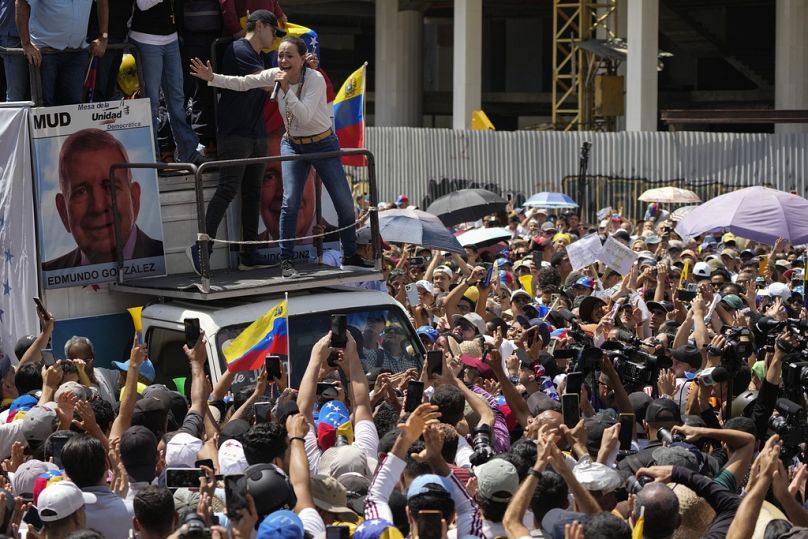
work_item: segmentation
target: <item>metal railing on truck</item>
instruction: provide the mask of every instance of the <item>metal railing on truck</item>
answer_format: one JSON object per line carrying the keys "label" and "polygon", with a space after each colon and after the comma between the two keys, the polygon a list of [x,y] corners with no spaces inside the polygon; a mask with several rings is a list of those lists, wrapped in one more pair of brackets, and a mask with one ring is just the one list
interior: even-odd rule
{"label": "metal railing on truck", "polygon": [[[31,99],[35,106],[39,107],[44,105],[43,100],[41,76],[41,67],[28,62],[29,74],[29,83]],[[139,50],[135,44],[130,42],[121,42],[123,43],[108,44],[106,48],[107,52],[111,50],[121,50],[131,52],[135,58],[137,76],[140,90],[144,89],[144,78],[140,59],[141,55]],[[21,48],[14,48],[0,47],[0,57],[5,56],[24,56],[24,50]],[[62,50],[58,50],[49,48],[40,48],[40,51],[43,55],[67,52],[77,52],[88,53],[88,49],[76,49],[70,48]],[[90,58],[88,54],[88,64]]]}
{"label": "metal railing on truck", "polygon": [[[348,226],[355,226],[366,219],[370,222],[372,253],[375,266],[372,272],[377,273],[381,271],[382,254],[378,215],[378,193],[376,181],[374,155],[367,149],[345,149],[345,150],[298,155],[259,157],[205,162],[198,167],[190,163],[115,163],[110,168],[110,178],[118,169],[151,169],[184,172],[189,172],[194,178],[195,201],[197,222],[197,239],[199,243],[200,275],[197,287],[201,293],[192,297],[199,299],[210,299],[212,272],[210,266],[209,245],[213,242],[236,244],[279,244],[281,239],[253,242],[248,242],[210,238],[207,234],[205,220],[206,210],[203,193],[203,174],[211,170],[225,167],[289,161],[311,161],[352,156],[364,156],[367,160],[370,204],[367,215],[356,220]],[[123,246],[120,219],[117,209],[113,203],[112,208],[116,249],[117,285],[124,286],[126,279],[124,268]],[[141,279],[141,287],[136,291],[160,295],[168,295],[166,286],[159,286],[159,278]],[[295,288],[294,283],[301,283],[305,287],[316,286],[317,282],[309,283],[289,279],[278,282],[285,284],[284,288]],[[366,280],[373,278],[371,272],[366,271],[355,280]],[[111,196],[114,201],[116,195],[115,182],[110,182]],[[337,231],[328,230],[314,236],[319,237],[332,234]],[[143,289],[145,281],[153,286],[152,292]],[[319,222],[320,189],[318,189],[317,204]],[[229,296],[244,295],[244,292],[239,293],[233,292]],[[255,270],[240,273],[255,275]],[[294,241],[301,238],[292,238],[287,241]],[[318,256],[322,254],[318,245]]]}

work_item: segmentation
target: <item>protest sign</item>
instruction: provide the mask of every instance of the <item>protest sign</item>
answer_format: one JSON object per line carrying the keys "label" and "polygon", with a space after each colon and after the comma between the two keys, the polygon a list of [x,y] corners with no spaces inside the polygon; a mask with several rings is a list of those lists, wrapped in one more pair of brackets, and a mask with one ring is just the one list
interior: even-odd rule
{"label": "protest sign", "polygon": [[599,260],[622,275],[627,275],[630,271],[632,266],[637,259],[637,254],[624,244],[610,236],[603,245],[599,256]]}
{"label": "protest sign", "polygon": [[[39,251],[44,287],[49,289],[116,281],[117,270],[110,168],[112,164],[155,161],[150,105],[148,99],[140,99],[31,109],[30,118],[34,178],[37,188]],[[159,194],[155,169],[119,169],[114,179],[115,199],[127,278],[165,275],[165,262]]]}
{"label": "protest sign", "polygon": [[566,251],[573,269],[575,271],[588,266],[598,261],[602,247],[600,237],[596,234],[591,234],[567,246]]}

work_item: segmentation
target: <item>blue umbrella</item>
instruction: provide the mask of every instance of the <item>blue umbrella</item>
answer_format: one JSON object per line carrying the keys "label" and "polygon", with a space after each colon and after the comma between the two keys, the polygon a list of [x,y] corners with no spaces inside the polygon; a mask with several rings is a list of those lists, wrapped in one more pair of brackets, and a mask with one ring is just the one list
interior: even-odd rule
{"label": "blue umbrella", "polygon": [[437,216],[423,211],[408,208],[387,210],[379,213],[379,220],[380,234],[385,241],[392,242],[415,244],[423,247],[460,253],[465,253],[463,247]]}
{"label": "blue umbrella", "polygon": [[564,193],[552,192],[541,192],[533,195],[522,205],[526,207],[531,207],[553,209],[570,209],[577,208],[578,204],[572,199]]}

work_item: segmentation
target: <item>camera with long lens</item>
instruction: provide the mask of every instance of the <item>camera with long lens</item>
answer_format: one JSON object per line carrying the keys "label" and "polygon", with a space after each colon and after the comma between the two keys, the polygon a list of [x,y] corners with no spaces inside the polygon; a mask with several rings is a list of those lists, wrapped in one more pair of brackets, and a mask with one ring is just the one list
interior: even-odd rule
{"label": "camera with long lens", "polygon": [[487,425],[480,425],[474,429],[472,441],[473,453],[469,459],[472,465],[477,466],[481,465],[489,461],[495,455],[491,443],[491,428]]}
{"label": "camera with long lens", "polygon": [[[776,403],[777,415],[770,417],[768,426],[775,433],[779,435],[782,443],[781,450],[781,457],[784,461],[789,463],[793,458],[801,453],[800,445],[808,440],[808,424],[805,410],[795,402],[784,398],[779,398]],[[801,460],[805,460],[804,455]]]}
{"label": "camera with long lens", "polygon": [[187,529],[178,536],[182,539],[207,539],[212,537],[211,530],[206,524],[201,516],[197,513],[193,512],[194,513],[188,513],[183,520],[183,524]]}
{"label": "camera with long lens", "polygon": [[593,340],[581,329],[579,324],[574,320],[570,321],[571,326],[567,331],[567,335],[572,338],[573,344],[567,348],[554,350],[553,355],[554,359],[571,359],[573,367],[572,371],[581,372],[586,376],[595,372],[598,368],[598,362],[602,354],[601,350],[593,346]]}
{"label": "camera with long lens", "polygon": [[641,391],[645,386],[655,387],[659,374],[660,369],[672,367],[672,360],[661,351],[656,354],[651,354],[642,350],[634,344],[627,344],[617,341],[608,341],[602,345],[610,360],[613,361],[615,369],[619,376],[627,392]]}
{"label": "camera with long lens", "polygon": [[632,475],[627,478],[625,485],[626,491],[630,494],[636,494],[640,492],[644,486],[654,481],[652,477],[645,476],[641,476],[638,478]]}
{"label": "camera with long lens", "polygon": [[805,334],[808,330],[808,319],[788,318],[785,320],[778,320],[774,318],[763,316],[756,323],[754,327],[757,332],[767,337],[767,344],[773,344],[777,336],[787,327],[791,329],[792,334],[796,336],[799,342],[799,348],[803,349],[803,355],[808,354],[806,351],[806,338]]}

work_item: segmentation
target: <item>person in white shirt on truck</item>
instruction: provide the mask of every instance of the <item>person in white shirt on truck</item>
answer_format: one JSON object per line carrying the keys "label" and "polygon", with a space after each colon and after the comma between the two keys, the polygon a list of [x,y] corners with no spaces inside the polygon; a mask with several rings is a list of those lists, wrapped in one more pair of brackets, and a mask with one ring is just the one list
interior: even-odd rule
{"label": "person in white shirt on truck", "polygon": [[[281,143],[281,156],[288,156],[339,151],[339,143],[332,127],[332,109],[327,102],[325,80],[320,73],[305,67],[306,45],[299,37],[285,36],[278,49],[278,67],[245,76],[225,76],[213,73],[210,63],[202,63],[198,58],[192,59],[191,74],[209,82],[213,86],[239,91],[279,85],[277,100],[286,129],[286,133]],[[336,208],[343,254],[343,266],[367,267],[367,263],[356,253],[356,231],[351,225],[355,219],[352,195],[339,156],[327,159],[287,161],[282,162],[284,191],[280,222],[282,276],[289,278],[299,275],[292,264],[297,215],[310,166],[316,169]]]}

